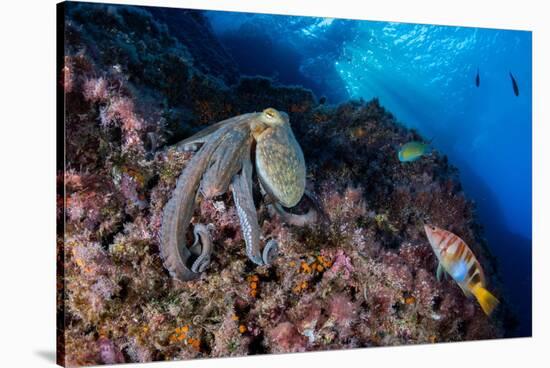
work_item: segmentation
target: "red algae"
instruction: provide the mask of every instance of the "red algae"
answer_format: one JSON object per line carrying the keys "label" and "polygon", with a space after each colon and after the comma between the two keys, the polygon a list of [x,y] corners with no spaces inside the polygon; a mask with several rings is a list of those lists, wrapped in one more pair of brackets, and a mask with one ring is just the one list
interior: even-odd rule
{"label": "red algae", "polygon": [[269,341],[274,353],[283,352],[296,352],[305,351],[306,344],[307,340],[303,335],[299,334],[295,326],[289,322],[282,322],[274,327],[269,333]]}

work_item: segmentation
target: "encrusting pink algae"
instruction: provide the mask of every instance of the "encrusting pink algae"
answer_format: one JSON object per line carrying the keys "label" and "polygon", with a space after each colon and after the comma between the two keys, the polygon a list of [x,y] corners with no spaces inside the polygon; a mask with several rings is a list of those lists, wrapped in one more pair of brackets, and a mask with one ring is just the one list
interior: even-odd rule
{"label": "encrusting pink algae", "polygon": [[[230,73],[206,75],[205,59],[199,63],[188,45],[204,42],[199,38],[181,40],[170,33],[170,28],[143,8],[74,4],[67,10],[64,79],[59,82],[66,95],[66,171],[58,176],[58,186],[64,186],[67,195],[59,198],[58,221],[67,220],[58,238],[58,263],[64,271],[59,283],[58,311],[62,316],[59,337],[63,363],[70,366],[310,351],[497,338],[503,336],[506,304],[493,317],[487,318],[474,300],[467,298],[452,280],[435,281],[436,261],[423,231],[425,221],[459,234],[471,247],[489,276],[497,273],[475,218],[475,206],[463,195],[456,170],[437,150],[410,164],[400,165],[394,148],[420,135],[399,124],[377,101],[352,101],[336,106],[319,105],[310,90],[276,85],[266,78],[238,78]],[[308,187],[324,217],[317,225],[301,227],[285,225],[276,214],[271,214],[259,197],[255,199],[263,238],[279,239],[279,255],[271,266],[256,266],[247,259],[237,213],[230,194],[199,202],[192,222],[207,224],[216,250],[209,267],[196,281],[182,282],[170,278],[159,256],[159,235],[163,209],[182,170],[193,156],[193,152],[177,152],[166,147],[217,121],[248,112],[260,111],[269,106],[288,113],[293,130],[305,154]],[[201,14],[176,9],[183,20]],[[220,50],[210,70],[215,70],[224,53]],[[498,295],[498,280],[492,280],[493,289]]]}

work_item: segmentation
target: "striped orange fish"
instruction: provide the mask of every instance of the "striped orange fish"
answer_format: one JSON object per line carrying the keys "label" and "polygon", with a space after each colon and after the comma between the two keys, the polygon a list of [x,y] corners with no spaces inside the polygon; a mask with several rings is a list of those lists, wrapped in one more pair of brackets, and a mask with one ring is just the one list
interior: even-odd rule
{"label": "striped orange fish", "polygon": [[490,315],[499,302],[485,287],[486,281],[482,268],[471,250],[463,240],[453,233],[431,225],[425,225],[424,228],[429,242],[437,257],[439,262],[437,270],[437,279],[440,281],[443,271],[449,274],[468,297],[474,295],[486,315]]}

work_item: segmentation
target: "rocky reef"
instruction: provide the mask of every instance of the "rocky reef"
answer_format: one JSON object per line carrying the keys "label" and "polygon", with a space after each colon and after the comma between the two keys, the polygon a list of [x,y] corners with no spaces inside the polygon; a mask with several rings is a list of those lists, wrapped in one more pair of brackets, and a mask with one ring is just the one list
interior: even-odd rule
{"label": "rocky reef", "polygon": [[[336,106],[321,105],[310,91],[301,88],[275,85],[267,78],[239,78],[236,68],[221,46],[217,44],[200,12],[174,9],[169,15],[148,8],[69,3],[66,7],[64,65],[59,82],[65,96],[66,171],[58,173],[58,185],[66,195],[58,197],[58,255],[59,271],[58,322],[59,361],[69,366],[248,355],[471,340],[504,337],[503,309],[488,319],[473,299],[468,299],[452,280],[435,280],[436,259],[422,230],[425,221],[459,234],[469,244],[489,276],[491,288],[499,295],[495,267],[475,218],[475,205],[463,195],[456,171],[443,154],[434,151],[416,162],[401,164],[395,148],[408,141],[421,138],[417,132],[406,129],[376,101],[352,101]],[[230,195],[200,201],[193,221],[208,224],[217,250],[207,271],[196,281],[183,283],[170,278],[159,256],[158,235],[164,207],[179,175],[194,153],[170,150],[166,147],[212,123],[244,113],[261,110],[269,106],[288,112],[293,129],[306,157],[308,187],[326,218],[319,225],[304,227],[287,226],[268,211],[258,195],[256,202],[263,236],[279,239],[280,255],[271,266],[256,266],[246,258],[238,217]],[[175,30],[169,24],[176,18],[188,26]]]}

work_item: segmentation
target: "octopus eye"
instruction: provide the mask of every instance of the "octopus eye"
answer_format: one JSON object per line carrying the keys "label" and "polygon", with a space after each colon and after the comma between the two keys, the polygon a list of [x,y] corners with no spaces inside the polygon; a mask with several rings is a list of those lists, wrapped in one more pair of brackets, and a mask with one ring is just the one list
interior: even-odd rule
{"label": "octopus eye", "polygon": [[270,108],[265,109],[261,114],[260,119],[264,123],[271,126],[279,125],[283,124],[288,121],[288,117],[285,112],[280,112],[275,109],[270,107]]}
{"label": "octopus eye", "polygon": [[266,117],[270,119],[274,119],[276,117],[276,113],[274,109],[270,108],[269,108],[265,110],[264,109],[264,113]]}

